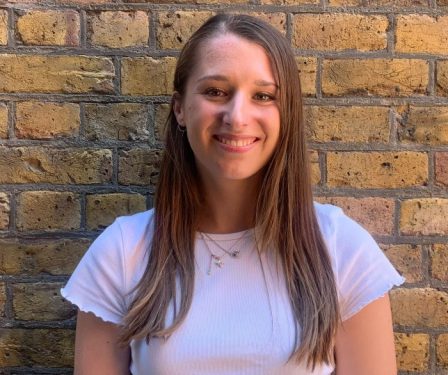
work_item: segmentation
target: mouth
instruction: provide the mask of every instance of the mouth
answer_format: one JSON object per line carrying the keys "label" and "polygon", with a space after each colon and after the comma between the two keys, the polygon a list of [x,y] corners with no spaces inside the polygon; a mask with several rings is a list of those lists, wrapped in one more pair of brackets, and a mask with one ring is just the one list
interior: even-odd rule
{"label": "mouth", "polygon": [[255,137],[241,137],[231,136],[215,135],[214,138],[221,144],[233,147],[245,147],[249,146],[254,143],[259,139]]}

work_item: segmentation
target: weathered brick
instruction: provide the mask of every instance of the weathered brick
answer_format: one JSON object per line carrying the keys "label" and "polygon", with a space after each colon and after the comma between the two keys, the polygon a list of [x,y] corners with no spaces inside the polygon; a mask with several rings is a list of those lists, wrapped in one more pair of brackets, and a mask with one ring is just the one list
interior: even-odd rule
{"label": "weathered brick", "polygon": [[420,107],[410,106],[405,113],[406,115],[402,117],[398,117],[399,131],[400,140],[404,142],[415,142],[419,144],[442,145],[448,144],[448,107],[432,107],[434,106]]}
{"label": "weathered brick", "polygon": [[75,335],[74,330],[56,329],[15,329],[0,328],[0,367],[17,366],[30,366],[53,367],[69,367],[73,366],[73,350]]}
{"label": "weathered brick", "polygon": [[437,5],[440,6],[448,6],[448,0],[437,0]]}
{"label": "weathered brick", "polygon": [[[392,199],[382,198],[375,198],[371,197],[367,198],[341,197],[318,197],[317,200],[323,203],[329,203],[341,207],[346,214],[365,227],[372,235],[393,235],[394,219],[395,204]],[[381,217],[381,221],[377,219]]]}
{"label": "weathered brick", "polygon": [[431,262],[431,277],[448,283],[448,244],[433,244],[431,250],[430,254]]}
{"label": "weathered brick", "polygon": [[282,5],[295,5],[314,4],[319,4],[319,0],[261,0],[261,4],[265,4]]}
{"label": "weathered brick", "polygon": [[154,131],[156,139],[160,141],[163,141],[164,137],[166,121],[170,111],[170,104],[163,103],[156,106],[155,111],[155,126]]}
{"label": "weathered brick", "polygon": [[160,12],[158,16],[157,39],[157,44],[160,49],[180,49],[189,38],[195,30],[214,14],[213,12],[207,11],[172,11],[170,12]]}
{"label": "weathered brick", "polygon": [[396,21],[396,42],[395,49],[397,52],[412,53],[430,53],[438,55],[448,54],[448,16],[432,17],[428,15],[420,14],[411,14],[407,15],[398,15]]}
{"label": "weathered brick", "polygon": [[426,93],[428,84],[428,71],[429,67],[428,62],[421,60],[391,59],[373,59],[369,60],[353,59],[337,59],[323,61],[322,88],[323,95],[331,96],[350,95],[365,96],[370,95],[392,97],[398,96],[421,95]]}
{"label": "weathered brick", "polygon": [[18,15],[16,28],[18,37],[25,45],[46,45],[69,46],[75,46],[79,45],[80,31],[80,18],[78,12],[71,10],[31,10]]}
{"label": "weathered brick", "polygon": [[121,2],[126,3],[148,3],[155,4],[153,3],[162,4],[190,4],[188,5],[195,4],[208,4],[206,5],[215,4],[246,4],[250,2],[250,0],[121,0]]}
{"label": "weathered brick", "polygon": [[343,142],[375,142],[386,143],[389,139],[389,109],[386,107],[370,107],[348,106],[337,107],[335,106],[310,106],[305,108],[304,118],[308,131],[308,138],[316,142],[328,142],[332,141]]}
{"label": "weathered brick", "polygon": [[355,6],[360,5],[360,0],[329,0],[329,5],[332,6]]}
{"label": "weathered brick", "polygon": [[18,283],[13,285],[13,308],[14,318],[17,320],[31,321],[29,320],[45,321],[63,320],[73,318],[76,312],[76,308],[61,296],[59,290],[63,287],[63,283]]}
{"label": "weathered brick", "polygon": [[81,208],[79,195],[71,192],[37,191],[21,192],[18,197],[17,212],[17,227],[20,231],[33,230],[44,230],[48,231],[61,230],[74,230],[80,228],[80,212]]}
{"label": "weathered brick", "polygon": [[71,148],[61,149],[42,147],[16,147],[12,148],[0,147],[0,183],[45,183],[43,182],[58,184],[89,184],[110,182],[112,175],[112,151],[104,149],[75,149]]}
{"label": "weathered brick", "polygon": [[395,333],[395,344],[398,369],[402,371],[423,371],[428,369],[429,351],[429,336],[426,334],[415,334]]}
{"label": "weathered brick", "polygon": [[113,79],[115,75],[114,67],[111,59],[103,57],[71,56],[52,56],[0,54],[0,92],[20,92],[69,93],[113,93],[114,90]]}
{"label": "weathered brick", "polygon": [[428,158],[426,153],[424,153],[405,151],[407,152],[327,152],[327,182],[330,187],[339,187],[346,186],[358,188],[401,188],[415,186],[422,186],[427,183],[428,175]]}
{"label": "weathered brick", "polygon": [[445,334],[440,334],[437,338],[437,344],[436,342],[437,352],[437,361],[439,366],[448,367],[448,333],[443,333]]}
{"label": "weathered brick", "polygon": [[118,180],[120,184],[127,185],[143,185],[141,186],[155,185],[157,181],[159,172],[159,168],[162,154],[160,150],[142,149],[134,149],[130,150],[121,150],[119,154],[119,161]]}
{"label": "weathered brick", "polygon": [[56,137],[68,137],[78,135],[80,123],[80,110],[78,104],[66,103],[21,102],[16,104],[16,112],[15,133],[18,138],[49,139]]}
{"label": "weathered brick", "polygon": [[5,10],[0,10],[0,45],[6,45],[8,40],[8,18],[7,11]]}
{"label": "weathered brick", "polygon": [[143,11],[104,11],[102,12],[89,14],[88,25],[90,33],[90,41],[93,46],[99,46],[113,48],[121,48],[143,46],[147,46],[149,37],[149,21],[148,14]]}
{"label": "weathered brick", "polygon": [[400,230],[403,235],[448,235],[448,199],[436,198],[419,198],[406,200],[401,203],[400,218]]}
{"label": "weathered brick", "polygon": [[437,95],[442,96],[448,96],[448,60],[444,60],[442,61],[438,61],[437,64],[436,89]]}
{"label": "weathered brick", "polygon": [[121,81],[122,93],[126,95],[166,95],[171,93],[172,89],[172,83],[176,61],[174,57],[165,57],[156,59],[149,57],[136,57],[134,58],[123,58],[122,61],[121,73],[122,77]]}
{"label": "weathered brick", "polygon": [[387,37],[388,19],[384,16],[335,13],[331,14],[298,14],[294,16],[293,32],[292,41],[294,47],[302,49],[308,49],[330,51],[354,50],[365,51],[372,51],[383,50],[387,48]]}
{"label": "weathered brick", "polygon": [[8,195],[5,193],[1,193],[0,191],[0,230],[7,229],[9,225],[10,208],[10,204]]}
{"label": "weathered brick", "polygon": [[0,139],[3,138],[7,138],[8,136],[8,110],[6,104],[2,103],[0,103]]}
{"label": "weathered brick", "polygon": [[141,141],[149,141],[148,116],[148,107],[142,104],[130,103],[109,103],[107,104],[87,104],[85,107],[85,115],[86,119],[85,130],[85,135],[88,140],[118,140]]}
{"label": "weathered brick", "polygon": [[88,195],[86,201],[86,225],[88,229],[93,230],[104,228],[112,223],[116,217],[120,216],[129,215],[138,212],[144,211],[146,208],[146,199],[143,195],[137,194],[116,193],[112,194],[98,194]]}
{"label": "weathered brick", "polygon": [[366,5],[370,7],[379,7],[383,6],[394,7],[426,7],[430,6],[428,0],[367,0],[367,4]]}
{"label": "weathered brick", "polygon": [[439,185],[448,186],[448,152],[438,152],[436,153],[435,154],[435,180],[437,185]]}
{"label": "weathered brick", "polygon": [[311,150],[309,155],[310,159],[311,171],[311,182],[314,186],[315,185],[319,184],[321,181],[321,174],[319,160],[319,155],[317,151],[313,150]]}
{"label": "weathered brick", "polygon": [[316,86],[317,64],[317,59],[312,57],[296,57],[296,61],[298,65],[298,68],[300,77],[302,93],[305,96],[316,96]]}
{"label": "weathered brick", "polygon": [[[282,13],[278,13],[256,12],[250,12],[249,15],[259,18],[263,20],[271,25],[285,35],[286,31],[286,25],[287,21],[286,14]],[[243,12],[244,15],[247,12]]]}
{"label": "weathered brick", "polygon": [[429,327],[433,328],[446,326],[448,323],[448,293],[428,288],[424,288],[406,289],[400,288],[390,291],[392,312],[395,324],[406,326],[425,327]]}
{"label": "weathered brick", "polygon": [[6,287],[4,282],[0,283],[0,317],[4,317],[5,315],[6,294]]}
{"label": "weathered brick", "polygon": [[25,275],[29,276],[48,275],[68,275],[72,273],[84,253],[90,244],[91,240],[80,238],[82,239],[31,240],[16,239],[0,240],[0,274],[5,275]]}
{"label": "weathered brick", "polygon": [[422,249],[420,245],[400,244],[396,245],[381,245],[381,247],[388,258],[402,276],[406,278],[406,282],[411,283],[417,282],[422,280]]}

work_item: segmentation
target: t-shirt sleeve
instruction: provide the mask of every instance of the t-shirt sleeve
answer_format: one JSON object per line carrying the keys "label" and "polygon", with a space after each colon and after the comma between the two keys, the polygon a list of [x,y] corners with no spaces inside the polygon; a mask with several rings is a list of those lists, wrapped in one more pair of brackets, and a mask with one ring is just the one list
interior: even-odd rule
{"label": "t-shirt sleeve", "polygon": [[337,211],[332,220],[333,234],[330,244],[334,259],[333,266],[335,270],[340,306],[341,316],[343,321],[350,318],[371,302],[385,295],[393,286],[397,286],[403,283],[405,279],[397,272],[373,238],[364,228],[344,214],[341,209],[335,207]]}
{"label": "t-shirt sleeve", "polygon": [[77,306],[82,312],[91,312],[105,321],[120,324],[127,310],[125,302],[125,264],[121,229],[118,220],[106,228],[92,244],[83,257],[66,285],[61,291],[62,296],[69,301]]}

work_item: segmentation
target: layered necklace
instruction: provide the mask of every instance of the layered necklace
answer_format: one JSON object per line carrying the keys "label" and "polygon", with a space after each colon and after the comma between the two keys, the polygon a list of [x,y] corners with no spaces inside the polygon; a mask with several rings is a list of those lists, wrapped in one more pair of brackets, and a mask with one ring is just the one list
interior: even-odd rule
{"label": "layered necklace", "polygon": [[[219,243],[207,234],[201,232],[200,234],[208,251],[210,254],[210,260],[207,275],[211,275],[211,271],[213,263],[217,268],[222,268],[224,264],[223,258],[228,255],[232,258],[238,258],[240,254],[240,249],[236,247],[239,242],[244,238],[248,231],[246,229],[241,236],[237,238],[233,244],[228,248],[226,248]],[[212,242],[217,247],[223,251],[223,254],[219,255],[213,252],[210,247],[208,241]]]}

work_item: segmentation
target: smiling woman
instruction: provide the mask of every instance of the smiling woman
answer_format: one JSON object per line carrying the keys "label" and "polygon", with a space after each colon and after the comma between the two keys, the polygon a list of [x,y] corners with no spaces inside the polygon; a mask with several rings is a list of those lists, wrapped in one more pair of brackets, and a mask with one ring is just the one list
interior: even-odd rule
{"label": "smiling woman", "polygon": [[191,37],[180,54],[175,73],[173,98],[166,129],[166,149],[161,169],[154,210],[117,219],[92,245],[63,291],[63,295],[79,307],[76,344],[75,374],[235,374],[328,375],[336,369],[337,375],[393,375],[396,371],[388,290],[403,281],[367,232],[335,206],[313,204],[303,125],[300,84],[294,56],[285,38],[269,25],[253,17],[221,14],[210,19]]}

